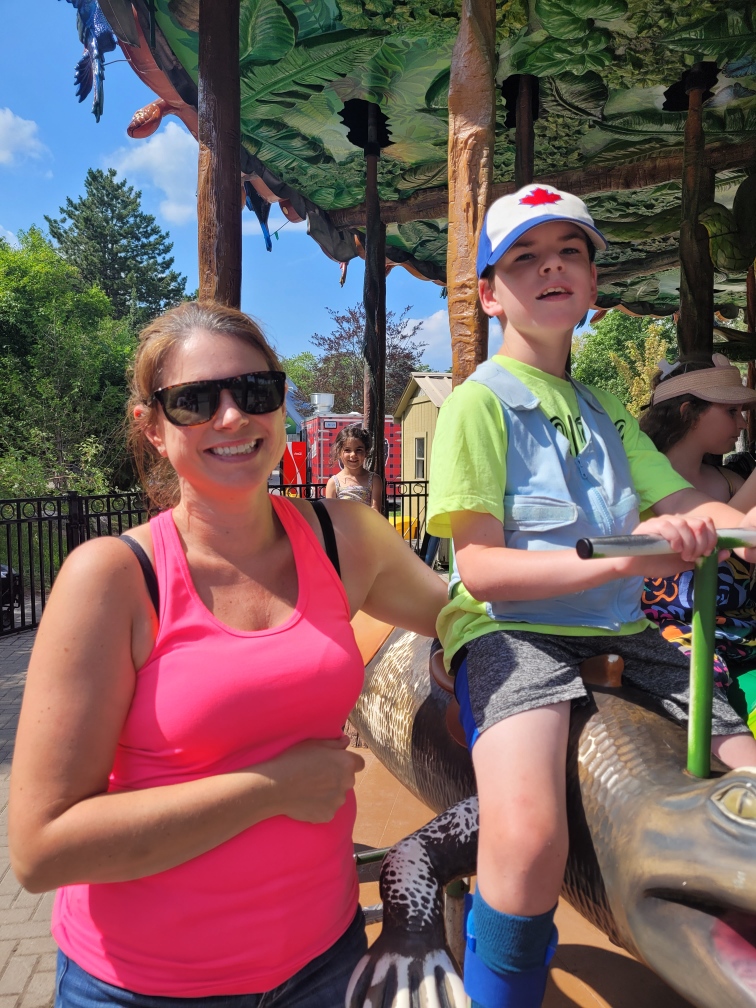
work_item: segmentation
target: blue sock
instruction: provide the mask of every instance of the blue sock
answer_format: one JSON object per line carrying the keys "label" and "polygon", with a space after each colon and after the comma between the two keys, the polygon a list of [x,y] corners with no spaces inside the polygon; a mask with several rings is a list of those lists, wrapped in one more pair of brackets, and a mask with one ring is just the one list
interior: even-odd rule
{"label": "blue sock", "polygon": [[556,906],[545,913],[531,917],[511,915],[499,912],[486,903],[480,893],[476,890],[472,909],[475,931],[477,956],[495,973],[518,973],[540,968],[545,964],[547,950],[553,929],[553,923]]}

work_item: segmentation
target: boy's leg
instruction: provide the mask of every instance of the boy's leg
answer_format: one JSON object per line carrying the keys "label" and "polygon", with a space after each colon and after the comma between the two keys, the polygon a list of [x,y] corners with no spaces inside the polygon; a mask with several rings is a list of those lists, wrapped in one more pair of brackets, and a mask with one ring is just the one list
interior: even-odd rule
{"label": "boy's leg", "polygon": [[475,1008],[540,1008],[548,974],[549,944],[556,945],[553,918],[565,868],[568,845],[565,791],[565,762],[571,703],[567,701],[516,714],[489,728],[477,739],[472,751],[479,796],[479,834],[477,882],[465,961],[465,986]]}
{"label": "boy's leg", "polygon": [[467,668],[460,669],[461,703],[469,739],[471,726],[481,729],[471,749],[480,803],[478,875],[465,963],[465,983],[474,1005],[486,1008],[536,1008],[541,1004],[548,970],[548,950],[554,930],[553,917],[565,866],[568,842],[565,797],[565,763],[571,701],[586,696],[576,665],[582,656],[573,642],[538,634],[496,632],[474,641],[468,648]]}
{"label": "boy's leg", "polygon": [[[615,639],[616,649],[625,660],[624,675],[630,684],[657,697],[669,714],[682,724],[687,722],[689,706],[689,658],[663,638],[656,629],[650,628],[639,633]],[[731,768],[756,765],[756,740],[742,719],[728,702],[722,690],[715,688],[713,696],[712,721],[712,753]]]}
{"label": "boy's leg", "polygon": [[486,730],[474,746],[472,756],[478,788],[480,815],[477,886],[489,905],[500,912],[522,916],[539,915],[554,908],[560,891],[567,855],[566,778],[565,765],[571,703],[561,702],[514,715]]}

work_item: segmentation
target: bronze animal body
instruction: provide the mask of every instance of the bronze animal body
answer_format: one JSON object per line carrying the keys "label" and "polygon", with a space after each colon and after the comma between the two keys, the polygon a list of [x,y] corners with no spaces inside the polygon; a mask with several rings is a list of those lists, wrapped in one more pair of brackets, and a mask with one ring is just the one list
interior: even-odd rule
{"label": "bronze animal body", "polygon": [[[756,767],[730,772],[715,761],[713,778],[701,781],[685,774],[685,730],[668,719],[651,698],[629,688],[592,688],[592,703],[573,712],[567,767],[570,851],[562,895],[615,943],[636,955],[697,1008],[754,1008],[756,1004]],[[474,873],[477,841],[477,804],[470,755],[451,739],[444,722],[450,697],[428,676],[429,640],[396,630],[366,669],[366,687],[351,720],[374,753],[407,788],[442,816],[396,846],[385,861],[381,884],[384,898],[384,930],[353,980],[352,1005],[392,1005],[399,974],[416,977],[415,988],[426,992],[416,1004],[463,1005],[443,936],[442,887],[454,878]]]}

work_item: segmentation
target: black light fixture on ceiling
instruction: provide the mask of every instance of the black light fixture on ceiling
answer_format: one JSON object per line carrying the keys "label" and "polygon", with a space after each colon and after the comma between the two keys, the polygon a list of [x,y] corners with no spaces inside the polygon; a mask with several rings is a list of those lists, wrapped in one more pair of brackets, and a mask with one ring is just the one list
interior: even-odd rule
{"label": "black light fixture on ceiling", "polygon": [[[366,155],[379,156],[380,150],[392,144],[391,134],[388,124],[388,119],[379,106],[362,99],[350,99],[345,102],[340,118],[348,130],[347,137],[350,143],[364,151]],[[376,132],[376,138],[371,144],[369,136],[369,118],[372,105]]]}
{"label": "black light fixture on ceiling", "polygon": [[679,80],[664,91],[665,100],[662,106],[662,111],[677,112],[687,112],[689,107],[689,91],[694,88],[703,90],[702,101],[705,102],[714,95],[711,89],[716,84],[718,75],[718,65],[714,62],[700,62],[693,68],[684,72]]}

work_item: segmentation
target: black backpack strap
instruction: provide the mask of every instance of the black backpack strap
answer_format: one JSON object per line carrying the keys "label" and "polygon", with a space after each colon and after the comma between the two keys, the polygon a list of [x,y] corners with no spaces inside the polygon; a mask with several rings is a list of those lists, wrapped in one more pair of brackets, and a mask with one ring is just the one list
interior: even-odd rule
{"label": "black backpack strap", "polygon": [[321,499],[316,499],[311,502],[316,515],[320,524],[324,542],[325,551],[340,579],[341,573],[336,540],[332,520],[325,505]]}
{"label": "black backpack strap", "polygon": [[147,554],[141,545],[132,537],[127,534],[122,534],[119,538],[131,549],[139,563],[142,570],[146,586],[153,604],[156,613],[159,618],[159,590],[158,583],[154,568]]}

